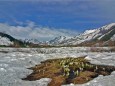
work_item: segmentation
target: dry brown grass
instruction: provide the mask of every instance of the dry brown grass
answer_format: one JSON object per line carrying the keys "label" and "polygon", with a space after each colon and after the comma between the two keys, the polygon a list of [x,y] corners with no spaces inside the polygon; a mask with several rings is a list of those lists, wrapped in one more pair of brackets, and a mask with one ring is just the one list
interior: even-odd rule
{"label": "dry brown grass", "polygon": [[[82,84],[87,82],[91,80],[101,74],[102,75],[107,75],[111,74],[111,72],[115,70],[115,67],[111,66],[97,65],[91,64],[88,60],[84,59],[86,57],[73,58],[69,58],[69,57],[67,58],[55,59],[51,59],[41,62],[41,64],[34,66],[36,67],[28,68],[33,70],[33,73],[29,75],[25,78],[22,80],[28,80],[32,81],[41,79],[42,78],[50,78],[52,79],[50,83],[49,82],[48,86],[61,86],[63,84],[68,84],[72,83],[77,84]],[[67,71],[65,73],[64,68],[63,66],[69,66],[67,67],[69,70],[69,75],[64,75]],[[77,75],[75,75],[75,72],[78,71],[79,69],[79,74]],[[72,71],[74,71],[73,76],[71,70]],[[83,70],[80,70],[80,68],[83,68]],[[64,65],[62,64],[63,62],[64,64]],[[72,75],[72,78],[69,77],[71,77]],[[72,63],[74,64],[71,64]]]}

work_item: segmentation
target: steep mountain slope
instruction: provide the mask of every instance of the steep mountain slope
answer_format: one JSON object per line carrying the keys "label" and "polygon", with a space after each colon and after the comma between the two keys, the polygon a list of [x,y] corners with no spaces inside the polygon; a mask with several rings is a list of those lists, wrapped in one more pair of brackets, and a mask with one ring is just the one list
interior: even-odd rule
{"label": "steep mountain slope", "polygon": [[55,39],[49,41],[49,44],[53,44],[54,45],[60,44],[64,41],[68,40],[70,38],[63,36],[58,36],[60,37],[56,37]]}
{"label": "steep mountain slope", "polygon": [[115,33],[111,38],[110,40],[115,41]]}
{"label": "steep mountain slope", "polygon": [[54,39],[48,42],[40,42],[39,40],[35,39],[26,39],[21,41],[21,40],[16,39],[13,37],[9,35],[2,32],[0,32],[0,46],[7,46],[22,47],[28,47],[26,46],[31,47],[46,46],[62,46],[73,45],[71,46],[75,45],[75,46],[77,45],[82,46],[86,45],[90,46],[95,45],[101,45],[99,44],[106,46],[104,45],[108,46],[106,45],[113,45],[114,47],[115,43],[115,23],[111,23],[111,24],[103,26],[103,27],[95,29],[89,30],[87,30],[83,33],[74,37],[70,37],[72,38],[68,37],[62,36],[57,37]]}
{"label": "steep mountain slope", "polygon": [[25,45],[22,41],[18,40],[7,34],[2,32],[0,32],[0,45],[3,46],[18,46],[16,47],[20,46],[21,46],[21,47]]}
{"label": "steep mountain slope", "polygon": [[[115,23],[111,23],[111,24],[103,26],[103,27],[96,29],[91,30],[87,30],[83,33],[77,36],[70,38],[71,39],[66,39],[66,36],[63,41],[62,39],[59,43],[57,40],[54,40],[54,43],[57,44],[58,42],[58,45],[75,45],[88,42],[95,42],[96,43],[98,41],[108,41],[112,39],[113,40],[115,36],[114,37],[115,31]],[[59,38],[58,40],[60,40]]]}
{"label": "steep mountain slope", "polygon": [[21,40],[27,43],[28,41],[28,43],[39,44],[41,42],[39,40],[35,39],[24,39],[26,40]]}
{"label": "steep mountain slope", "polygon": [[1,37],[0,35],[0,44],[1,46],[5,45],[6,46],[13,45],[13,41],[12,43],[8,38],[4,37]]}

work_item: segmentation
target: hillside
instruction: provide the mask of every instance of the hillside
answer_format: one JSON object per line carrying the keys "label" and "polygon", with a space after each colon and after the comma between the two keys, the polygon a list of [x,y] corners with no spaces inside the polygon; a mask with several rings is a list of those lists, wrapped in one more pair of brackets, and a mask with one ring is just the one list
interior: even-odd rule
{"label": "hillside", "polygon": [[111,23],[111,24],[106,25],[102,27],[95,29],[86,30],[83,34],[82,32],[81,34],[74,37],[70,37],[62,36],[57,37],[49,41],[43,42],[42,42],[37,39],[30,39],[20,40],[13,37],[5,33],[1,32],[0,33],[0,46],[4,46],[19,47],[49,47],[54,46],[52,47],[59,46],[115,46],[115,23]]}
{"label": "hillside", "polygon": [[0,32],[0,46],[4,46],[17,47],[22,47],[26,44],[25,43],[19,40],[18,40],[7,34],[2,32]]}
{"label": "hillside", "polygon": [[95,45],[97,43],[104,42],[102,43],[106,43],[106,44],[111,42],[114,43],[115,42],[114,38],[115,40],[115,23],[110,23],[112,24],[106,25],[104,26],[96,29],[88,30],[87,30],[83,33],[74,37],[68,39],[67,40],[65,36],[64,40],[61,40],[61,42],[59,38],[57,41],[56,37],[53,41],[55,41],[51,43],[54,45],[57,45],[55,44],[62,45],[83,45],[81,46],[88,44],[90,45],[88,46]]}

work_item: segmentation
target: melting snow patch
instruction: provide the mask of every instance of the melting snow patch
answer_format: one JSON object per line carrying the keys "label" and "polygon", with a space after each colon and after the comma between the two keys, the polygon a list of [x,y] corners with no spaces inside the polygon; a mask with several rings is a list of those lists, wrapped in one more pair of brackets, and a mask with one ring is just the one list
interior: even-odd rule
{"label": "melting snow patch", "polygon": [[96,64],[101,64],[101,62],[97,60],[91,60],[91,63]]}
{"label": "melting snow patch", "polygon": [[94,60],[88,56],[86,56],[85,59],[90,60]]}
{"label": "melting snow patch", "polygon": [[25,60],[25,58],[18,58],[21,60]]}
{"label": "melting snow patch", "polygon": [[111,75],[115,75],[115,71],[111,73]]}
{"label": "melting snow patch", "polygon": [[95,58],[100,57],[101,57],[101,54],[97,54]]}
{"label": "melting snow patch", "polygon": [[1,67],[8,67],[8,64],[0,64]]}
{"label": "melting snow patch", "polygon": [[71,82],[70,86],[74,86],[73,82],[72,84]]}
{"label": "melting snow patch", "polygon": [[31,57],[33,55],[30,54],[26,55]]}
{"label": "melting snow patch", "polygon": [[105,57],[101,59],[113,59],[113,57],[109,56]]}
{"label": "melting snow patch", "polygon": [[[31,70],[25,69],[33,66],[47,59],[52,59],[57,57],[60,58],[69,56],[70,57],[77,57],[85,55],[87,55],[86,59],[92,60],[91,61],[91,63],[100,64],[104,63],[106,65],[111,65],[115,66],[115,57],[114,59],[115,53],[113,52],[114,53],[102,52],[103,53],[97,52],[99,53],[91,52],[86,52],[88,50],[85,48],[53,48],[49,48],[42,50],[45,53],[27,53],[26,50],[22,50],[26,52],[14,52],[12,51],[16,51],[17,50],[12,48],[9,50],[6,51],[11,51],[11,52],[5,53],[0,53],[0,75],[1,73],[0,80],[0,86],[47,86],[47,84],[52,80],[46,78],[34,81],[24,81],[20,79],[25,77],[33,71]],[[111,75],[107,76],[100,76],[89,82],[85,84],[75,85],[63,85],[66,86],[115,86],[115,70]],[[31,52],[33,52],[33,50],[31,50],[28,48],[27,50]],[[39,48],[38,50],[40,50]],[[86,51],[84,51],[85,49]],[[80,52],[77,52],[78,51]]]}
{"label": "melting snow patch", "polygon": [[47,86],[48,83],[51,82],[51,79],[47,78],[43,78],[39,80],[36,81],[40,84],[37,86]]}
{"label": "melting snow patch", "polygon": [[8,56],[6,57],[4,58],[12,58]]}
{"label": "melting snow patch", "polygon": [[0,68],[0,71],[2,71],[6,72],[6,69],[4,68]]}
{"label": "melting snow patch", "polygon": [[25,54],[21,53],[22,54],[18,54],[21,56],[25,56]]}
{"label": "melting snow patch", "polygon": [[76,86],[72,83],[67,85],[61,85],[64,86]]}
{"label": "melting snow patch", "polygon": [[11,55],[14,57],[17,55],[13,54]]}
{"label": "melting snow patch", "polygon": [[11,61],[16,61],[18,59],[11,59]]}
{"label": "melting snow patch", "polygon": [[6,69],[11,72],[14,72],[15,70],[11,68]]}

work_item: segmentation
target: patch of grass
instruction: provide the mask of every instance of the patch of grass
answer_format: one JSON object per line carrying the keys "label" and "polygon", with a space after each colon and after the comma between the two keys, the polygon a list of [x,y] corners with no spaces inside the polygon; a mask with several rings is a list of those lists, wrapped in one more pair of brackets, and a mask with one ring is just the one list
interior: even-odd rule
{"label": "patch of grass", "polygon": [[49,82],[48,86],[61,86],[63,84],[68,84],[72,83],[77,84],[82,84],[87,82],[91,80],[99,75],[110,75],[113,70],[114,72],[115,68],[115,67],[111,66],[97,65],[92,64],[87,60],[85,59],[85,55],[84,57],[72,58],[71,57],[56,59],[51,59],[41,62],[41,64],[34,66],[36,67],[28,68],[33,70],[33,73],[32,73],[25,78],[22,79],[24,80],[28,80],[32,81],[41,79],[42,78],[50,78],[52,79],[50,83]]}

